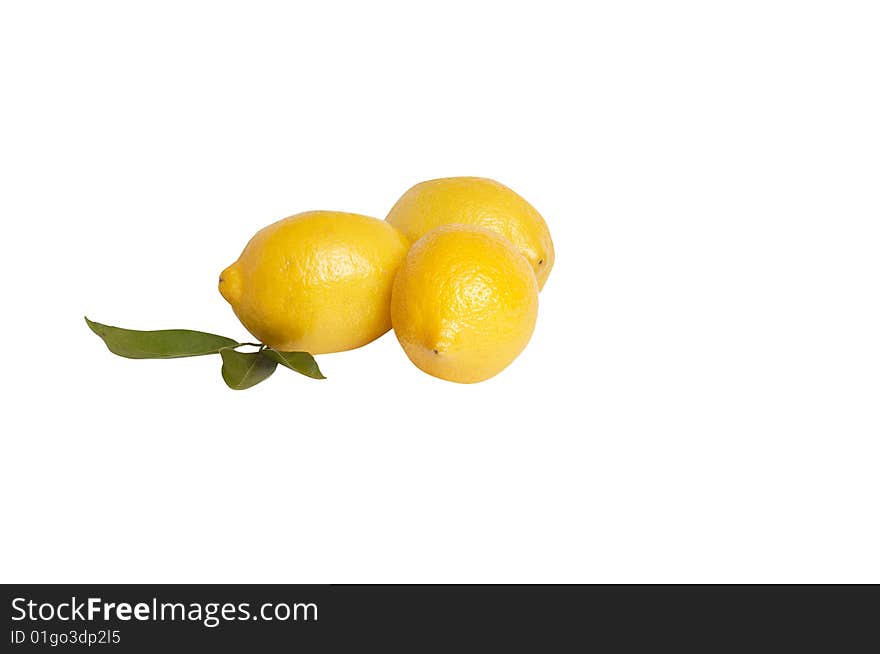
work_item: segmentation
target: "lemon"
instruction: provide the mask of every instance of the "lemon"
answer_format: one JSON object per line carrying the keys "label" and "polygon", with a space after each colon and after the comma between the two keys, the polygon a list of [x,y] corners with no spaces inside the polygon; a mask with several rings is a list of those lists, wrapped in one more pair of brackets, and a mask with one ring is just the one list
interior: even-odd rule
{"label": "lemon", "polygon": [[393,287],[391,309],[392,323],[397,337],[408,357],[419,369],[442,379],[463,383],[479,382],[494,376],[510,364],[526,346],[534,329],[538,305],[538,283],[529,263],[505,237],[479,226],[447,225],[432,230],[413,245],[396,275]]}
{"label": "lemon", "polygon": [[453,177],[420,182],[405,192],[388,214],[386,220],[399,229],[413,242],[437,226],[456,223],[480,226],[503,234],[515,245],[531,264],[538,281],[539,288],[543,288],[555,260],[554,248],[549,230],[542,216],[523,198],[507,187],[493,180],[479,177]]}
{"label": "lemon", "polygon": [[245,327],[261,342],[281,351],[305,351],[316,354],[349,350],[370,342],[389,330],[391,290],[395,273],[410,245],[404,236],[387,222],[357,214],[327,211],[311,211],[286,218],[262,229],[250,240],[238,260],[221,273],[219,289]]}

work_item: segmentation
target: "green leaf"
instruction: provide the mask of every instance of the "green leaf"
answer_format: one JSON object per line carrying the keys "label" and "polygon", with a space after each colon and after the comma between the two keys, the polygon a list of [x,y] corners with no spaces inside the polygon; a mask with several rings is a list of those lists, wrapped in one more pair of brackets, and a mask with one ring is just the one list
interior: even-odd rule
{"label": "green leaf", "polygon": [[263,355],[264,351],[243,353],[230,348],[224,348],[219,351],[223,360],[222,375],[224,380],[229,387],[235,390],[241,390],[249,388],[265,380],[276,370],[277,363]]}
{"label": "green leaf", "polygon": [[223,348],[239,346],[238,342],[222,336],[198,331],[174,329],[170,330],[144,331],[130,330],[101,324],[90,320],[86,317],[86,323],[93,332],[102,338],[110,351],[120,356],[133,359],[161,359],[198,356],[217,353]]}
{"label": "green leaf", "polygon": [[308,352],[281,352],[271,348],[264,349],[262,354],[281,365],[314,379],[327,379],[321,372],[315,359]]}

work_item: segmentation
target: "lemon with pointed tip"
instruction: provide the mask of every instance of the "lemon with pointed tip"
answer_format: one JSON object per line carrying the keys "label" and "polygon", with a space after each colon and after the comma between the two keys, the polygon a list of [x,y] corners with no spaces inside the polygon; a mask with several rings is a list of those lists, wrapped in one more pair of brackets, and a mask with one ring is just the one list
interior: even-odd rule
{"label": "lemon with pointed tip", "polygon": [[413,242],[437,226],[456,223],[480,226],[502,234],[514,244],[530,263],[538,280],[539,288],[543,288],[556,259],[553,244],[546,222],[534,207],[511,189],[494,180],[478,177],[451,177],[422,182],[409,189],[397,202],[385,219],[399,229]]}
{"label": "lemon with pointed tip", "polygon": [[391,315],[396,336],[410,360],[423,371],[441,379],[462,383],[472,383],[486,380],[502,371],[519,355],[529,341],[535,325],[538,306],[538,286],[536,278],[528,262],[505,237],[484,228],[464,225],[447,225],[432,230],[413,245],[396,275],[392,292]]}
{"label": "lemon with pointed tip", "polygon": [[391,290],[395,273],[410,246],[408,240],[387,222],[358,214],[329,211],[311,211],[286,218],[262,229],[250,240],[238,260],[220,274],[219,289],[245,327],[261,342],[281,351],[304,351],[317,354],[350,350],[370,342],[389,330]]}

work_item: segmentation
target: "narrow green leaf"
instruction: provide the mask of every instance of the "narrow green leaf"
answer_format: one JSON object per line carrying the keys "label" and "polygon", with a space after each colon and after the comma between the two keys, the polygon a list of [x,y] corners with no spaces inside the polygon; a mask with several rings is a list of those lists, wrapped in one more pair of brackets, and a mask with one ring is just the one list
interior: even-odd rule
{"label": "narrow green leaf", "polygon": [[198,331],[174,329],[170,330],[144,331],[130,330],[101,324],[90,320],[86,317],[86,323],[93,332],[102,338],[110,351],[120,356],[133,359],[160,359],[198,356],[217,353],[223,348],[239,346],[238,342],[222,336]]}
{"label": "narrow green leaf", "polygon": [[263,352],[264,355],[281,365],[314,379],[327,379],[320,371],[317,363],[311,354],[304,352],[281,352],[271,348],[267,348]]}
{"label": "narrow green leaf", "polygon": [[264,351],[245,353],[239,352],[231,348],[224,348],[219,351],[223,360],[222,371],[222,376],[227,385],[234,390],[241,390],[249,388],[265,380],[273,373],[277,366],[275,361],[263,355]]}

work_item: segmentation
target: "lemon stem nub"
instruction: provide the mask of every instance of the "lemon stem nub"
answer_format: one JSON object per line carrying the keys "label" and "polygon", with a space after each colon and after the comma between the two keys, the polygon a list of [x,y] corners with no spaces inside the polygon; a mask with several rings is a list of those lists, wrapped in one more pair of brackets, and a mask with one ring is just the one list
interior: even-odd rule
{"label": "lemon stem nub", "polygon": [[241,296],[241,279],[238,268],[237,263],[235,263],[225,269],[220,275],[218,284],[218,288],[222,296],[231,304],[235,305],[239,300]]}

